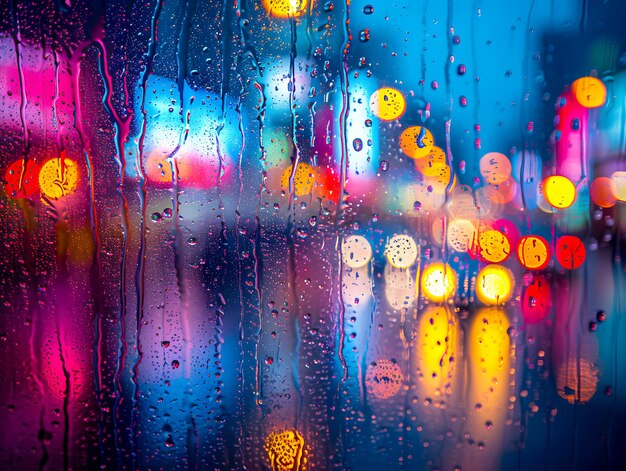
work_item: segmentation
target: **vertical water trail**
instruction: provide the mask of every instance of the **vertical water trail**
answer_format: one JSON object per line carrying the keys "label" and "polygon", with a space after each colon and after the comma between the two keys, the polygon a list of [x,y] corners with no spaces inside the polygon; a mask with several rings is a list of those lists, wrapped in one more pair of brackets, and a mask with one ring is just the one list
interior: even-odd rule
{"label": "vertical water trail", "polygon": [[[351,0],[345,0],[342,22],[344,26],[340,67],[340,84],[342,96],[342,105],[339,120],[341,155],[340,168],[340,184],[338,206],[336,210],[336,253],[340,253],[342,238],[343,212],[348,164],[348,148],[347,127],[349,111],[349,94],[348,61],[349,51],[351,44],[350,15]],[[342,293],[343,263],[342,257],[338,255],[337,291],[340,307],[338,323],[338,355],[343,371],[342,382],[346,381],[348,374],[347,365],[343,351],[345,339],[345,328],[344,324],[345,312],[345,304]]]}
{"label": "vertical water trail", "polygon": [[57,336],[57,345],[59,349],[59,353],[64,380],[63,409],[64,422],[63,439],[63,459],[64,467],[63,469],[67,471],[69,468],[69,447],[70,425],[69,407],[71,392],[70,375],[66,365],[60,333],[60,327],[57,316],[56,330]]}
{"label": "vertical water trail", "polygon": [[372,299],[372,303],[366,337],[364,351],[360,352],[361,356],[359,367],[358,376],[360,395],[360,399],[361,403],[366,410],[365,412],[369,411],[366,401],[366,390],[367,353],[369,350],[370,341],[372,337],[371,334],[374,321],[374,317],[377,310],[377,298],[375,294],[374,283],[375,278],[374,273],[374,263],[373,258],[369,263],[369,274],[370,278],[369,283],[369,293]]}
{"label": "vertical water trail", "polygon": [[223,222],[225,217],[222,195],[221,180],[224,173],[224,162],[221,141],[221,133],[225,126],[226,110],[226,98],[230,89],[229,81],[230,77],[232,48],[232,41],[230,41],[230,17],[229,0],[224,0],[222,7],[222,25],[223,25],[221,50],[222,54],[222,73],[220,85],[221,112],[219,122],[216,128],[216,142],[218,158],[218,174],[217,181],[218,201],[221,218]]}
{"label": "vertical water trail", "polygon": [[453,101],[450,76],[450,70],[452,62],[453,52],[453,41],[452,32],[453,28],[452,24],[453,10],[453,6],[454,0],[447,0],[447,7],[446,33],[447,43],[447,52],[446,63],[444,71],[448,104],[448,115],[445,121],[445,136],[447,163],[450,167],[450,179],[447,185],[446,192],[446,199],[454,181],[453,174],[453,158],[451,150],[451,126],[453,106],[454,101]]}
{"label": "vertical water trail", "polygon": [[313,47],[311,34],[312,26],[312,15],[313,11],[314,1],[309,1],[308,8],[306,14],[306,31],[308,46],[306,55],[307,59],[311,58],[312,52],[312,45]]}
{"label": "vertical water trail", "polygon": [[[123,400],[122,378],[127,351],[126,328],[126,290],[127,286],[126,275],[126,268],[130,233],[129,211],[128,202],[124,190],[126,167],[125,145],[129,135],[132,112],[125,117],[121,117],[114,108],[112,99],[113,87],[112,78],[108,69],[107,51],[103,39],[104,34],[102,23],[94,29],[94,43],[99,51],[98,70],[103,83],[104,91],[102,99],[102,103],[107,114],[112,121],[115,130],[114,141],[116,154],[115,159],[118,166],[118,176],[119,180],[118,189],[122,203],[122,219],[123,243],[120,267],[120,331],[119,354],[115,377],[116,391],[114,409],[114,431],[119,467],[125,459],[119,446],[118,419],[119,408]],[[134,434],[131,430],[131,447],[134,446]],[[80,53],[84,52],[83,48]]]}
{"label": "vertical water trail", "polygon": [[18,73],[20,92],[20,112],[19,110],[20,121],[23,133],[24,155],[18,188],[22,188],[25,173],[30,151],[30,146],[29,131],[26,116],[26,110],[28,103],[22,60],[21,46],[22,42],[19,16],[16,10],[18,2],[16,0],[12,0],[10,4],[10,10],[12,18],[12,22],[11,37],[12,37],[16,56],[16,64]]}
{"label": "vertical water trail", "polygon": [[[103,429],[104,418],[102,368],[102,351],[103,343],[102,332],[103,327],[102,316],[103,304],[101,297],[99,284],[101,263],[100,258],[101,243],[99,235],[99,228],[95,195],[95,183],[93,163],[90,153],[90,141],[83,128],[82,107],[82,98],[80,92],[81,60],[83,56],[82,51],[76,60],[70,60],[68,65],[72,79],[72,89],[74,108],[74,117],[73,126],[78,135],[81,149],[85,159],[89,189],[89,211],[91,236],[94,247],[94,253],[90,269],[90,286],[94,300],[95,317],[94,322],[94,357],[93,361],[95,388],[97,399],[100,407],[98,421],[98,428],[100,439],[100,458],[101,466],[104,462]],[[59,61],[56,51],[54,51],[55,63],[55,97],[58,98],[58,77]],[[56,103],[53,111],[56,116]]]}
{"label": "vertical water trail", "polygon": [[[265,182],[267,169],[266,158],[266,150],[264,144],[264,121],[267,105],[267,101],[263,86],[256,81],[255,86],[259,92],[260,97],[259,100],[260,103],[258,116],[259,126],[259,144],[261,153],[262,177],[257,196],[257,204],[255,216],[256,226],[253,253],[255,276],[255,289],[257,293],[258,326],[255,343],[255,401],[257,406],[261,407],[261,390],[259,354],[260,341],[263,329],[262,288],[262,277],[263,269],[261,239],[261,224],[260,213],[263,192],[267,190]],[[262,78],[262,70],[259,68],[259,77]]]}
{"label": "vertical water trail", "polygon": [[[147,244],[146,229],[146,214],[148,202],[146,184],[146,173],[143,165],[144,151],[144,144],[147,131],[147,114],[146,107],[147,85],[150,75],[152,74],[158,41],[158,24],[163,4],[161,0],[156,1],[150,24],[150,37],[146,56],[147,60],[140,81],[141,98],[140,103],[140,110],[142,118],[140,135],[137,144],[138,148],[136,155],[135,165],[139,179],[139,200],[140,208],[139,235],[139,248],[137,266],[135,273],[135,286],[137,302],[136,311],[136,337],[137,357],[132,369],[132,380],[134,385],[133,404],[131,415],[131,429],[135,430],[139,412],[140,389],[139,384],[139,368],[143,358],[143,352],[141,342],[141,332],[144,316],[145,292],[145,269]],[[129,94],[125,76],[124,83],[124,91],[126,107],[129,110],[128,101]]]}
{"label": "vertical water trail", "polygon": [[292,170],[289,179],[288,219],[287,224],[288,258],[288,271],[287,276],[290,295],[293,305],[292,315],[294,324],[294,332],[298,338],[293,352],[294,356],[292,371],[292,378],[298,397],[296,419],[296,429],[302,409],[303,395],[299,385],[298,372],[298,358],[299,338],[298,325],[299,305],[297,291],[297,272],[295,239],[296,209],[294,205],[295,187],[295,179],[300,157],[300,151],[297,138],[297,114],[295,110],[296,104],[296,89],[295,62],[297,55],[297,34],[295,18],[291,14],[289,19],[290,27],[290,49],[289,72],[290,81],[289,106],[291,117],[291,140],[293,145]]}
{"label": "vertical water trail", "polygon": [[182,127],[178,145],[168,158],[171,166],[172,176],[172,187],[174,207],[173,215],[174,221],[174,254],[177,283],[181,306],[181,318],[185,349],[185,355],[184,359],[185,369],[186,389],[183,400],[183,408],[186,412],[187,420],[187,457],[190,463],[198,463],[198,447],[190,444],[190,437],[197,435],[192,409],[192,400],[193,392],[191,384],[191,368],[193,344],[190,317],[188,288],[185,284],[184,265],[184,244],[180,224],[179,174],[178,169],[177,153],[187,140],[190,131],[191,115],[190,108],[184,114],[185,100],[184,90],[187,73],[187,65],[189,49],[189,40],[191,29],[191,21],[195,13],[197,4],[196,0],[186,0],[183,7],[184,12],[177,40],[177,50],[176,54],[177,66],[177,83],[179,94],[181,121]]}
{"label": "vertical water trail", "polygon": [[[618,406],[618,384],[620,359],[624,357],[620,355],[620,344],[619,340],[623,303],[621,290],[624,283],[620,262],[624,260],[622,254],[620,242],[622,234],[621,229],[621,224],[617,223],[617,232],[613,242],[612,264],[612,268],[614,283],[614,296],[612,309],[612,313],[615,317],[612,332],[613,360],[612,377],[612,394],[611,417],[607,437],[608,461],[609,469],[613,469],[613,449],[612,445],[616,414]],[[626,154],[626,97],[623,96],[621,106],[621,117],[618,159],[623,166],[624,158]]]}
{"label": "vertical water trail", "polygon": [[[531,218],[527,208],[525,191],[526,175],[526,160],[527,148],[534,149],[534,145],[526,146],[526,132],[524,131],[528,122],[528,103],[523,101],[520,108],[520,139],[521,147],[518,147],[518,152],[521,152],[521,156],[519,176],[519,186],[522,204],[522,209],[523,217],[525,221],[526,233],[531,233]],[[530,5],[526,22],[526,27],[525,31],[526,35],[525,48],[522,66],[522,94],[529,93],[530,80],[529,76],[531,64],[530,60],[532,43],[530,32],[530,26],[535,2],[532,0]],[[528,411],[522,408],[523,412],[520,416],[519,420],[521,424],[519,436],[520,443],[525,443],[527,435]],[[523,350],[523,365],[526,365],[529,360],[526,349]],[[521,463],[523,448],[519,446],[518,457],[518,463]],[[517,342],[511,342],[512,348],[516,348]],[[524,404],[524,399],[519,397],[520,404]],[[512,358],[515,363],[515,356],[513,353]]]}
{"label": "vertical water trail", "polygon": [[[244,325],[246,308],[247,304],[244,298],[243,287],[243,268],[240,237],[241,213],[241,204],[243,192],[243,184],[242,163],[244,150],[246,146],[245,137],[245,133],[242,120],[242,102],[245,91],[241,77],[239,77],[241,85],[236,111],[238,116],[238,128],[241,139],[241,146],[238,155],[238,163],[239,191],[236,209],[236,225],[235,232],[236,254],[238,266],[237,278],[239,293],[240,315],[238,328],[239,332],[238,343],[241,360],[239,365],[241,382],[238,390],[240,411],[242,418],[245,407],[245,377],[244,368],[245,360],[244,339],[246,338]],[[238,439],[242,459],[242,463],[246,463],[243,439],[244,434],[243,430],[243,426],[240,426]],[[240,9],[237,14],[241,14]]]}
{"label": "vertical water trail", "polygon": [[[528,122],[528,102],[523,101],[520,108],[521,138],[522,148],[517,150],[522,153],[521,157],[519,181],[522,204],[522,208],[528,229],[530,230],[530,215],[528,214],[524,187],[525,179],[526,150],[524,129]],[[522,94],[528,93],[530,95],[528,88],[530,83],[529,72],[530,74],[530,61],[532,44],[530,30],[530,26],[534,8],[535,0],[531,0],[526,25],[526,39],[525,50],[523,58],[522,75]]]}
{"label": "vertical water trail", "polygon": [[[427,69],[426,64],[426,60],[427,42],[428,34],[426,34],[427,30],[427,15],[429,3],[428,0],[423,0],[422,20],[421,25],[422,29],[425,34],[422,35],[422,45],[420,55],[420,79],[419,83],[421,87],[421,93],[424,97],[424,93],[426,74]],[[426,119],[420,111],[420,116],[423,125]]]}
{"label": "vertical water trail", "polygon": [[261,407],[262,403],[261,398],[261,382],[260,367],[259,352],[260,340],[262,335],[263,327],[262,290],[261,292],[263,267],[262,260],[261,235],[261,224],[259,214],[257,209],[256,221],[255,242],[253,250],[253,255],[255,271],[255,289],[257,293],[258,319],[258,327],[255,340],[255,401],[257,406]]}
{"label": "vertical water trail", "polygon": [[[59,317],[57,312],[56,321],[57,342],[62,369],[65,381],[65,388],[63,396],[63,415],[64,419],[63,436],[63,454],[64,470],[69,469],[69,463],[70,449],[69,445],[70,431],[70,417],[69,410],[71,391],[70,376],[66,367],[61,338],[61,327],[59,321]],[[57,104],[59,96],[59,67],[60,63],[56,51],[53,51],[54,65],[54,93],[52,103],[53,126],[55,127],[55,133],[57,149],[60,155],[60,159],[63,160],[65,153],[58,126],[59,122],[57,110]],[[98,368],[99,366],[98,362],[99,354],[97,349],[100,332],[97,326],[94,337],[94,374],[96,398],[100,407],[101,405],[101,398],[100,394],[102,383]],[[102,437],[102,420],[103,414],[101,407],[98,416],[98,424],[99,436]],[[66,268],[63,268],[60,273],[66,283],[67,280],[67,273]],[[96,327],[97,323],[98,314],[96,312]],[[96,301],[94,308],[98,307]],[[102,454],[102,447],[100,446],[101,456]]]}
{"label": "vertical water trail", "polygon": [[[218,314],[226,304],[224,293],[226,286],[226,277],[229,272],[228,258],[229,254],[228,239],[228,230],[222,192],[222,178],[225,172],[224,167],[224,155],[222,146],[221,135],[226,123],[227,98],[230,87],[231,72],[233,67],[233,56],[238,56],[238,52],[233,52],[233,36],[232,25],[234,21],[235,3],[231,4],[228,0],[222,2],[221,15],[222,32],[221,37],[222,66],[220,88],[221,110],[218,123],[215,129],[216,133],[215,139],[218,158],[217,193],[218,205],[218,217],[221,226],[220,235],[220,247],[222,247],[222,263],[223,269],[218,283],[219,289],[220,304]],[[224,337],[220,328],[222,321],[220,316],[216,319],[215,334],[215,351],[218,356],[224,342]],[[232,447],[227,442],[225,453],[229,457],[232,453]],[[224,404],[222,401],[218,406],[221,413],[226,413]],[[222,435],[226,428],[226,420],[219,426]],[[221,359],[218,368],[222,368]]]}
{"label": "vertical water trail", "polygon": [[[22,61],[21,46],[22,42],[19,17],[17,13],[17,1],[13,0],[10,4],[10,10],[12,23],[11,34],[15,50],[20,90],[20,121],[23,132],[24,155],[18,188],[22,187],[29,155],[30,147],[29,132],[26,117],[26,110],[28,102]],[[39,414],[40,431],[39,436],[43,438],[45,430],[44,418],[45,414],[45,389],[39,373],[39,362],[35,350],[35,340],[39,324],[39,304],[35,302],[35,307],[29,309],[31,316],[31,332],[29,337],[30,369],[41,398],[41,406]],[[37,278],[37,272],[34,259],[31,252],[32,248],[30,228],[28,223],[27,206],[23,205],[25,219],[24,239],[25,265],[31,280],[30,288],[31,294],[30,298],[34,300],[38,297],[36,292],[32,294]],[[39,462],[39,469],[45,469],[48,459],[48,453],[46,443],[43,439],[39,438],[42,450],[42,456]]]}
{"label": "vertical water trail", "polygon": [[474,153],[472,173],[475,175],[480,175],[479,170],[479,164],[481,143],[479,117],[480,119],[480,106],[479,81],[475,79],[479,77],[479,72],[476,47],[477,42],[476,37],[476,15],[480,16],[478,5],[480,0],[474,0],[471,13],[471,49],[472,73],[474,77],[473,84],[474,104],[473,102],[474,134]]}

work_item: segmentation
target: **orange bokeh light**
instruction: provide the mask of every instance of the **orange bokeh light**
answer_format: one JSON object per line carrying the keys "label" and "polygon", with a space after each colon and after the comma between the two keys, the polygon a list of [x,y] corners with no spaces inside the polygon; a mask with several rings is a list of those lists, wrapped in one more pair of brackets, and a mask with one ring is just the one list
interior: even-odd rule
{"label": "orange bokeh light", "polygon": [[380,359],[370,364],[367,369],[365,382],[368,393],[372,396],[381,399],[387,399],[397,394],[401,387],[404,380],[404,376],[399,366],[393,361],[384,359]]}
{"label": "orange bokeh light", "polygon": [[526,268],[530,270],[539,270],[545,268],[549,263],[551,252],[548,242],[543,237],[535,235],[530,235],[521,238],[518,244],[517,251],[518,261]]}

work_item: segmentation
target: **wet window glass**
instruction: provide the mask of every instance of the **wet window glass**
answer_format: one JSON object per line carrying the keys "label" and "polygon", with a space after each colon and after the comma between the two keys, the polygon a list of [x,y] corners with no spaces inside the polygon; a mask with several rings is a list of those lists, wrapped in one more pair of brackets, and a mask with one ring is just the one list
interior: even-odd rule
{"label": "wet window glass", "polygon": [[625,261],[626,237],[626,3],[620,0],[481,1],[163,0],[94,2],[85,0],[11,1],[0,3],[0,240],[0,468],[22,470],[241,470],[407,469],[444,470],[624,469],[626,465]]}

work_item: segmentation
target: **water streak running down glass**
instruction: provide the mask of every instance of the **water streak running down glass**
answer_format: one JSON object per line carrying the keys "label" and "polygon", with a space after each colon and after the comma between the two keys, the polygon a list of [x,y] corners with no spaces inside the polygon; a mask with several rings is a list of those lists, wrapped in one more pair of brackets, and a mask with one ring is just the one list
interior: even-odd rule
{"label": "water streak running down glass", "polygon": [[625,3],[620,0],[481,1],[151,0],[145,2],[41,1],[11,0],[0,4],[0,288],[0,469],[15,470],[372,470],[625,469],[626,435],[626,307],[626,62]]}

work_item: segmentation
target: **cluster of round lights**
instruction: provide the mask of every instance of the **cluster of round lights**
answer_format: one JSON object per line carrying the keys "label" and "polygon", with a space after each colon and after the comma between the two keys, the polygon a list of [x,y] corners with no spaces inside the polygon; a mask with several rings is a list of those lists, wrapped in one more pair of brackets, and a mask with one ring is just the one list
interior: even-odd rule
{"label": "cluster of round lights", "polygon": [[29,198],[35,196],[39,193],[49,199],[55,200],[74,193],[78,185],[79,173],[77,163],[63,155],[59,158],[51,158],[39,167],[31,160],[26,161],[21,159],[11,164],[5,172],[5,191],[11,198]]}
{"label": "cluster of round lights", "polygon": [[[515,279],[511,270],[500,264],[509,258],[512,245],[508,236],[500,230],[490,228],[481,233],[479,237],[478,255],[481,261],[489,263],[478,272],[476,279],[475,290],[477,298],[486,305],[499,305],[505,303],[512,297],[515,285]],[[436,303],[443,303],[455,294],[458,284],[458,275],[448,263],[432,262],[425,266],[421,273],[420,288],[422,295],[427,299]],[[544,270],[548,265],[552,255],[551,247],[546,239],[538,235],[527,235],[518,240],[515,251],[518,261],[523,267],[532,272]],[[412,237],[404,233],[391,237],[386,245],[384,253],[390,267],[404,271],[414,265],[420,256],[420,250]],[[586,256],[586,249],[581,239],[572,235],[564,235],[557,239],[555,258],[563,268],[571,270],[577,269],[584,263]],[[343,240],[341,250],[343,263],[349,268],[360,269],[366,266],[372,259],[373,251],[369,242],[363,236],[351,235]],[[530,318],[540,318],[552,301],[538,304],[530,302],[538,299],[542,300],[546,297],[541,295],[547,286],[545,278],[535,278],[534,288],[527,287],[526,293],[537,291],[538,295],[530,296],[528,308]]]}
{"label": "cluster of round lights", "polygon": [[[444,150],[436,146],[433,134],[426,127],[415,125],[404,129],[399,138],[399,148],[405,155],[414,160],[415,169],[422,175],[423,179],[415,190],[419,193],[422,188],[426,191],[425,200],[431,194],[443,195],[449,186],[454,186],[454,173],[448,163]],[[371,113],[381,121],[393,121],[402,117],[406,109],[406,100],[399,90],[389,87],[381,87],[371,95],[369,105]]]}

